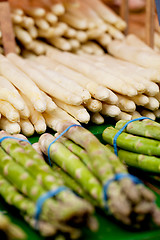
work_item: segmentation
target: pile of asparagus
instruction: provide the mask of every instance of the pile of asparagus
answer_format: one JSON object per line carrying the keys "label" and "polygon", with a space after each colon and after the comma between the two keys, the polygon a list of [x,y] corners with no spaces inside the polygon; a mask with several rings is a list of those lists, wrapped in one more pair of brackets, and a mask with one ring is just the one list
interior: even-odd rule
{"label": "pile of asparagus", "polygon": [[[44,236],[53,236],[62,234],[68,238],[66,239],[76,239],[80,237],[81,233],[81,228],[88,225],[92,229],[96,230],[98,226],[96,220],[93,215],[94,209],[90,203],[77,196],[72,192],[70,190],[62,191],[53,198],[48,198],[43,204],[42,210],[39,219],[36,220],[35,216],[37,207],[35,206],[38,199],[49,191],[57,189],[64,184],[63,180],[57,178],[53,170],[47,165],[43,159],[34,149],[29,142],[21,141],[27,139],[22,135],[15,135],[19,140],[7,138],[1,142],[0,153],[0,183],[1,181],[0,190],[0,194],[7,203],[17,208],[22,216],[32,227],[37,229]],[[0,133],[0,138],[9,136],[8,132],[2,131]]]}
{"label": "pile of asparagus", "polygon": [[[118,155],[121,161],[125,163],[130,166],[138,168],[153,173],[160,173],[160,158],[159,160],[160,153],[159,149],[160,143],[159,141],[160,139],[159,135],[160,131],[160,124],[151,120],[145,119],[142,121],[137,121],[129,123],[125,129],[120,135],[117,140],[118,151]],[[121,120],[116,123],[115,128],[110,127],[105,129],[103,133],[103,139],[112,146],[113,144],[113,139],[118,130],[122,128],[128,121]]]}
{"label": "pile of asparagus", "polygon": [[122,40],[124,38],[123,31],[127,24],[116,14],[100,0],[85,0],[87,1],[77,0],[72,1],[68,0],[58,0],[49,1],[39,1],[36,5],[32,3],[31,5],[17,3],[20,8],[13,8],[17,5],[15,3],[12,7],[12,19],[14,27],[14,30],[17,41],[17,53],[20,53],[25,56],[31,53],[38,55],[44,54],[45,48],[40,45],[38,41],[40,39],[56,47],[61,50],[67,51],[71,51],[76,53],[81,52],[92,54],[100,55],[104,54],[108,43],[114,39],[118,39]]}
{"label": "pile of asparagus", "polygon": [[[14,239],[19,240],[25,240],[26,238],[26,236],[23,230],[19,227],[11,222],[11,221],[7,216],[2,213],[0,213],[0,236],[2,240],[16,240]],[[3,182],[0,183],[3,184]]]}
{"label": "pile of asparagus", "polygon": [[[64,180],[65,184],[71,188],[80,195],[90,201],[91,203],[109,213],[116,219],[122,223],[132,227],[139,228],[150,226],[152,221],[159,226],[160,224],[160,211],[154,203],[155,197],[152,192],[140,183],[136,185],[128,176],[127,168],[123,165],[117,156],[107,147],[101,143],[99,141],[93,134],[86,129],[80,126],[71,127],[63,136],[59,136],[62,131],[68,127],[72,123],[62,122],[58,126],[59,132],[54,136],[47,133],[43,134],[34,146],[38,151],[48,155],[48,152],[53,165],[52,169],[58,177]],[[118,181],[114,180],[108,185],[108,190],[102,187],[111,180],[115,175],[121,173],[125,176]],[[54,140],[58,135],[60,139]]]}

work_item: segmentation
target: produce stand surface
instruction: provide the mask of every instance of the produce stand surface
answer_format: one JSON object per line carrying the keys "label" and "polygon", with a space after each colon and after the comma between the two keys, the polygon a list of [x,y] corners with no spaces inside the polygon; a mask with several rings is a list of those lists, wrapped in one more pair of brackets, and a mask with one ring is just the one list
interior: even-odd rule
{"label": "produce stand surface", "polygon": [[[133,231],[133,230],[125,228],[116,222],[111,218],[106,216],[102,211],[96,211],[96,215],[99,222],[99,229],[96,233],[90,231],[86,229],[83,230],[83,235],[80,240],[88,240],[160,240],[160,228],[156,227],[154,227],[151,229]],[[1,197],[0,199],[0,210],[5,212],[3,213],[7,215],[8,215],[14,223],[18,225],[25,231],[27,235],[27,239],[25,240],[44,240],[45,238],[40,236],[37,232],[32,229],[22,218],[16,210],[16,209],[7,205]],[[109,120],[109,124],[104,124],[99,126],[95,125],[90,125],[86,127],[102,141],[102,137],[101,136],[103,131],[107,126],[115,124],[113,123],[115,122]],[[31,143],[33,143],[37,141],[39,137],[40,136],[34,136],[30,138],[29,139]],[[159,207],[160,207],[160,195],[156,194],[157,198],[156,201]],[[160,182],[159,185],[157,180],[156,185],[156,187],[160,189]]]}

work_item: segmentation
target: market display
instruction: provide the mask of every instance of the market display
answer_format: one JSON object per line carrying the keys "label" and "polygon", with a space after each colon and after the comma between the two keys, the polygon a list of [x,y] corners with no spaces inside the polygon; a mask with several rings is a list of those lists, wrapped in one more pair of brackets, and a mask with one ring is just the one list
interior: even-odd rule
{"label": "market display", "polygon": [[[40,239],[47,239],[64,240],[85,238],[85,231],[96,233],[100,227],[99,215],[103,214],[103,218],[125,230],[135,232],[158,229],[160,225],[160,208],[157,188],[146,188],[142,173],[141,180],[135,176],[137,170],[153,175],[154,180],[160,172],[159,155],[160,157],[159,142],[160,124],[154,120],[160,118],[160,94],[159,90],[160,82],[160,57],[158,52],[159,42],[158,26],[156,26],[155,40],[156,46],[153,50],[134,34],[124,35],[126,24],[115,12],[100,0],[62,0],[32,1],[11,1],[11,15],[16,41],[16,53],[10,53],[5,56],[2,44],[2,33],[0,33],[0,198],[8,207],[16,211],[17,217],[22,219]],[[30,239],[29,235],[16,225],[11,222],[7,216],[0,211],[0,237],[10,240],[15,239]],[[94,135],[89,131],[90,125],[95,128]],[[103,125],[99,133],[96,125]],[[111,117],[114,121],[116,127],[111,126]],[[135,175],[130,174],[133,168]],[[107,232],[111,231],[107,225]],[[119,133],[125,125],[123,131]]]}

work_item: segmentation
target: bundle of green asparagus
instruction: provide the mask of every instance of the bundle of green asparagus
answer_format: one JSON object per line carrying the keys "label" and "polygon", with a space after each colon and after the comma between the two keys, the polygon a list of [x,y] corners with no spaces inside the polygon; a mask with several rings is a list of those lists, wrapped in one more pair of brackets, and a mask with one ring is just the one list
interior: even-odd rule
{"label": "bundle of green asparagus", "polygon": [[11,221],[7,216],[2,213],[0,213],[0,236],[2,240],[6,239],[7,240],[25,240],[26,238],[26,236],[23,230],[19,227],[11,222]]}
{"label": "bundle of green asparagus", "polygon": [[[117,139],[117,145],[119,149],[118,151],[118,155],[121,161],[126,163],[127,165],[139,168],[148,171],[155,173],[160,173],[160,158],[159,160],[160,153],[159,148],[160,144],[159,140],[160,140],[159,132],[160,134],[160,124],[149,119],[145,119],[141,121],[135,121],[128,124],[124,131],[120,135]],[[113,140],[115,135],[128,121],[121,120],[116,123],[115,128],[111,127],[106,128],[103,133],[103,139],[109,144],[113,145]]]}
{"label": "bundle of green asparagus", "polygon": [[[56,138],[50,134],[46,133],[41,136],[38,143],[41,151],[51,159],[53,164],[52,168],[56,175],[63,179],[67,185],[80,195],[90,201],[91,203],[107,212],[109,211],[113,217],[124,224],[138,228],[150,224],[151,220],[160,226],[159,218],[160,212],[154,202],[155,196],[143,185],[134,183],[128,174],[127,169],[120,161],[116,155],[107,147],[102,144],[93,134],[86,129],[80,126],[73,126],[64,133],[63,130],[72,125],[68,122],[61,122],[58,127],[59,131],[58,132],[58,138]],[[117,174],[123,176],[119,181],[114,180]],[[64,136],[59,135],[62,131]],[[106,183],[109,187],[105,189]],[[107,181],[111,182],[109,185]]]}
{"label": "bundle of green asparagus", "polygon": [[81,234],[81,230],[79,228],[87,225],[92,229],[97,228],[97,222],[93,215],[94,209],[90,203],[77,196],[72,192],[66,189],[66,191],[62,191],[53,198],[47,199],[43,204],[42,210],[39,219],[34,219],[37,211],[37,203],[38,199],[49,191],[57,189],[64,184],[64,180],[56,178],[54,173],[50,167],[45,163],[43,159],[34,149],[29,142],[21,141],[25,138],[23,135],[17,136],[17,139],[8,138],[9,134],[1,130],[0,134],[0,138],[5,137],[5,139],[1,142],[0,153],[0,194],[8,204],[12,205],[18,209],[26,221],[34,228],[37,226],[40,233],[44,236],[52,236],[61,232],[69,238],[74,239],[78,238]]}

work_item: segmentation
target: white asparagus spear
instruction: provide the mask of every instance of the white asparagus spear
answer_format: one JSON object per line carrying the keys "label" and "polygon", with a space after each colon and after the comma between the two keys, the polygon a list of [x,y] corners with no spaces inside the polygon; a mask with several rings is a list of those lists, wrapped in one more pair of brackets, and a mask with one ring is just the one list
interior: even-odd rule
{"label": "white asparagus spear", "polygon": [[77,33],[75,29],[70,27],[67,25],[67,28],[63,35],[64,37],[69,38],[75,38],[76,34]]}
{"label": "white asparagus spear", "polygon": [[14,8],[16,9],[12,9],[12,12],[17,15],[22,16],[24,15],[24,13],[23,9],[19,8]]}
{"label": "white asparagus spear", "polygon": [[77,120],[72,117],[67,113],[61,109],[59,108],[57,108],[54,113],[54,114],[50,115],[52,114],[43,113],[43,115],[47,124],[47,126],[55,131],[57,131],[59,127],[59,123],[61,125],[62,122],[67,121],[68,121],[74,124],[79,124],[80,126],[80,124]]}
{"label": "white asparagus spear", "polygon": [[60,37],[54,37],[56,38],[52,38],[48,39],[48,42],[53,45],[57,48],[64,51],[70,51],[72,48],[71,44],[64,38]]}
{"label": "white asparagus spear", "polygon": [[30,116],[30,110],[26,103],[24,95],[20,90],[19,93],[21,96],[24,102],[24,109],[20,111],[19,110],[20,118],[23,119],[28,119]]}
{"label": "white asparagus spear", "polygon": [[54,102],[51,97],[49,97],[46,93],[42,91],[42,93],[46,101],[46,108],[45,112],[50,113],[54,111],[57,107],[57,106]]}
{"label": "white asparagus spear", "polygon": [[144,107],[148,109],[153,111],[158,109],[160,104],[159,105],[159,101],[155,98],[153,97],[149,97],[149,101]]}
{"label": "white asparagus spear", "polygon": [[35,130],[38,134],[41,134],[45,132],[46,130],[46,125],[45,120],[42,114],[41,113],[36,111],[33,106],[29,99],[23,95],[23,97],[30,111],[30,115],[29,119],[33,125]]}
{"label": "white asparagus spear", "polygon": [[41,157],[43,156],[43,154],[40,148],[40,146],[38,142],[36,142],[32,144],[32,146]]}
{"label": "white asparagus spear", "polygon": [[[16,62],[15,62],[19,68],[27,74],[37,85],[42,90],[46,92],[50,95],[61,100],[62,100],[67,103],[75,105],[80,105],[82,102],[82,98],[79,96],[77,96],[68,90],[67,92],[67,90],[56,83],[51,79],[50,79],[45,75],[43,71],[37,70],[36,68],[32,67],[33,63],[31,65],[27,62],[18,56],[17,56],[14,54],[9,54],[8,57],[13,60],[14,62],[16,58]],[[54,73],[53,71],[52,77],[56,78],[57,81],[61,81],[63,80],[60,74]],[[43,97],[45,103],[46,104],[44,97],[41,92],[40,92]],[[31,99],[29,96],[28,98],[31,100]],[[46,105],[45,104],[45,109],[46,109]],[[24,92],[23,92],[24,94],[26,93]],[[46,83],[47,81],[47,85]]]}
{"label": "white asparagus spear", "polygon": [[[74,80],[84,88],[86,88],[94,98],[100,100],[104,101],[109,98],[110,93],[111,91],[101,85],[99,85],[95,82],[91,81],[90,79],[79,73],[71,69],[66,67],[63,65],[58,63],[53,60],[49,59],[50,58],[43,56],[41,56],[35,59],[39,64],[44,64],[47,68],[47,66],[57,72],[61,73],[68,78]],[[116,100],[114,103],[117,101],[117,97]]]}
{"label": "white asparagus spear", "polygon": [[127,112],[134,112],[136,110],[136,106],[134,102],[134,101],[128,99],[127,97],[117,94],[118,100],[117,106],[121,109],[120,110]]}
{"label": "white asparagus spear", "polygon": [[160,90],[155,96],[155,97],[160,103]]}
{"label": "white asparagus spear", "polygon": [[34,133],[34,128],[32,124],[28,119],[24,120],[25,119],[20,119],[20,124],[19,122],[21,129],[22,133],[26,136],[28,137],[33,135]]}
{"label": "white asparagus spear", "polygon": [[135,96],[130,98],[131,100],[135,102],[136,106],[137,105],[143,106],[149,103],[149,98],[146,96],[142,94]]}
{"label": "white asparagus spear", "polygon": [[[0,77],[0,88],[3,88],[10,90],[8,93],[12,95],[12,93],[14,93],[13,98],[13,100],[10,102],[9,99],[10,98],[3,97],[3,98],[1,97],[6,95],[2,94],[3,90],[0,90],[1,94],[0,95],[1,96],[0,99],[8,101],[13,105],[17,110],[23,110],[25,106],[25,104],[21,96],[18,91],[12,83],[5,78],[1,76]],[[7,90],[4,90],[5,91],[7,92]],[[15,101],[14,99],[15,98]]]}
{"label": "white asparagus spear", "polygon": [[102,110],[100,112],[101,114],[106,116],[115,117],[119,115],[121,111],[120,108],[114,105],[110,105],[105,103],[102,103]]}
{"label": "white asparagus spear", "polygon": [[4,117],[3,116],[0,120],[0,129],[2,129],[6,131],[11,134],[16,134],[20,133],[21,129],[19,124],[16,122],[11,122],[7,119]]}
{"label": "white asparagus spear", "polygon": [[51,38],[51,39],[55,37],[59,37],[63,36],[67,29],[67,25],[66,24],[62,22],[58,22],[57,24],[51,27],[50,27],[45,31],[41,30],[43,29],[38,29],[38,36],[41,37],[49,39]]}
{"label": "white asparagus spear", "polygon": [[19,26],[14,26],[14,31],[17,39],[24,45],[26,45],[32,42],[32,39],[29,33],[21,27]]}
{"label": "white asparagus spear", "polygon": [[72,50],[75,50],[80,48],[80,42],[76,39],[68,39],[69,44],[70,43]]}
{"label": "white asparagus spear", "polygon": [[23,58],[32,59],[36,57],[36,54],[29,50],[25,49],[23,49],[22,54]]}
{"label": "white asparagus spear", "polygon": [[102,107],[102,103],[98,100],[94,99],[91,98],[86,104],[83,105],[90,111],[93,112],[97,112],[101,111]]}
{"label": "white asparagus spear", "polygon": [[152,53],[148,51],[141,50],[141,48],[130,46],[125,43],[126,42],[121,42],[117,40],[113,40],[108,46],[108,49],[109,53],[110,53],[116,57],[122,59],[136,64],[146,68],[154,68],[159,69],[160,67],[160,58],[159,54],[155,53]]}
{"label": "white asparagus spear", "polygon": [[109,24],[107,24],[107,32],[110,34],[112,38],[120,40],[123,40],[125,37],[123,33],[113,26]]}
{"label": "white asparagus spear", "polygon": [[26,14],[35,18],[40,18],[41,16],[41,18],[45,16],[46,12],[44,8],[40,8],[36,7],[36,8],[25,9],[25,12],[28,13]]}
{"label": "white asparagus spear", "polygon": [[51,51],[47,50],[47,54],[50,58],[55,60],[62,64],[63,64],[75,70],[76,71],[80,72],[86,76],[92,79],[98,83],[106,87],[110,88],[110,89],[119,93],[124,94],[129,96],[133,96],[137,95],[137,91],[131,86],[128,83],[127,87],[125,83],[117,77],[108,72],[107,72],[101,68],[95,68],[94,64],[87,63],[89,62],[87,61],[82,59],[78,56],[66,52],[64,53],[59,52],[61,51],[53,50]]}
{"label": "white asparagus spear", "polygon": [[[11,82],[30,99],[33,104],[35,109],[38,111],[42,112],[45,111],[46,107],[46,103],[44,98],[41,93],[39,89],[31,79],[14,65],[14,63],[16,64],[15,60],[16,54],[10,54],[12,55],[13,63],[6,58],[4,56],[0,55],[0,73],[5,77]],[[8,56],[10,59],[9,55]],[[8,70],[9,68],[9,72]]]}
{"label": "white asparagus spear", "polygon": [[8,102],[12,105],[18,110],[23,110],[24,108],[24,102],[22,102],[22,98],[21,98],[15,93],[9,89],[7,88],[0,88],[0,100],[4,100]]}
{"label": "white asparagus spear", "polygon": [[127,120],[128,121],[132,119],[132,115],[125,112],[123,112],[121,111],[119,115],[115,117],[116,122],[117,121],[122,120]]}
{"label": "white asparagus spear", "polygon": [[0,100],[0,113],[4,116],[11,122],[18,122],[20,121],[20,117],[19,113],[10,103],[6,101]]}
{"label": "white asparagus spear", "polygon": [[[29,67],[31,65],[33,66],[40,71],[42,71],[50,80],[55,81],[55,82],[69,91],[70,91],[75,95],[78,97],[78,96],[84,101],[82,102],[87,102],[91,97],[89,91],[84,88],[83,88],[77,83],[73,81],[72,80],[72,79],[66,77],[59,73],[58,74],[53,70],[50,68],[46,67],[42,65],[38,65],[34,62],[30,60],[31,61],[26,61],[29,63]],[[58,78],[59,76],[59,80]]]}
{"label": "white asparagus spear", "polygon": [[35,18],[35,24],[38,28],[44,30],[42,31],[47,31],[45,30],[49,29],[50,25],[49,24],[46,20],[41,18],[37,18],[36,20]]}
{"label": "white asparagus spear", "polygon": [[91,113],[91,122],[95,123],[95,124],[99,125],[104,123],[104,119],[99,112],[95,113]]}
{"label": "white asparagus spear", "polygon": [[107,33],[104,33],[96,39],[97,42],[105,48],[107,48],[108,45],[112,40],[111,36]]}
{"label": "white asparagus spear", "polygon": [[60,17],[60,21],[67,23],[67,24],[73,28],[77,29],[78,30],[86,30],[88,27],[88,23],[86,19],[77,17],[73,15],[70,14],[70,13],[66,13]]}
{"label": "white asparagus spear", "polygon": [[49,24],[54,25],[58,20],[57,16],[51,12],[47,12],[45,16],[45,18],[48,22]]}
{"label": "white asparagus spear", "polygon": [[87,33],[84,31],[78,30],[80,31],[76,31],[76,35],[75,38],[81,43],[83,43],[87,41],[88,39]]}
{"label": "white asparagus spear", "polygon": [[60,16],[64,14],[65,13],[65,9],[62,3],[60,1],[59,3],[55,3],[51,6],[51,10],[56,16]]}
{"label": "white asparagus spear", "polygon": [[33,18],[25,16],[22,16],[22,22],[20,23],[20,27],[21,26],[26,29],[28,30],[30,27],[34,26],[34,22],[35,23]]}
{"label": "white asparagus spear", "polygon": [[37,55],[41,55],[45,54],[45,48],[41,43],[40,44],[38,40],[32,40],[30,43],[25,45],[25,48],[32,51],[33,52]]}
{"label": "white asparagus spear", "polygon": [[135,112],[129,113],[132,115],[132,119],[138,118],[143,116],[137,111],[133,111]]}
{"label": "white asparagus spear", "polygon": [[101,56],[101,55],[105,54],[104,50],[100,47],[102,46],[100,46],[96,43],[92,41],[87,41],[86,44],[92,47],[93,51],[94,54],[97,55]]}
{"label": "white asparagus spear", "polygon": [[32,39],[36,39],[38,36],[38,32],[36,27],[34,26],[32,26],[28,28],[28,31]]}
{"label": "white asparagus spear", "polygon": [[106,32],[108,28],[107,25],[103,24],[104,25],[100,25],[99,27],[87,30],[86,32],[88,37],[88,39],[96,39]]}
{"label": "white asparagus spear", "polygon": [[140,113],[141,115],[152,119],[155,120],[156,118],[155,114],[153,112],[146,110],[142,110]]}
{"label": "white asparagus spear", "polygon": [[18,26],[21,22],[22,24],[22,16],[18,15],[14,13],[11,13],[11,17],[13,24],[17,24]]}
{"label": "white asparagus spear", "polygon": [[87,124],[89,122],[90,118],[90,116],[86,109],[82,106],[75,106],[69,105],[56,99],[54,99],[54,100],[58,107],[59,107],[68,113],[80,122],[82,123],[86,123]]}

